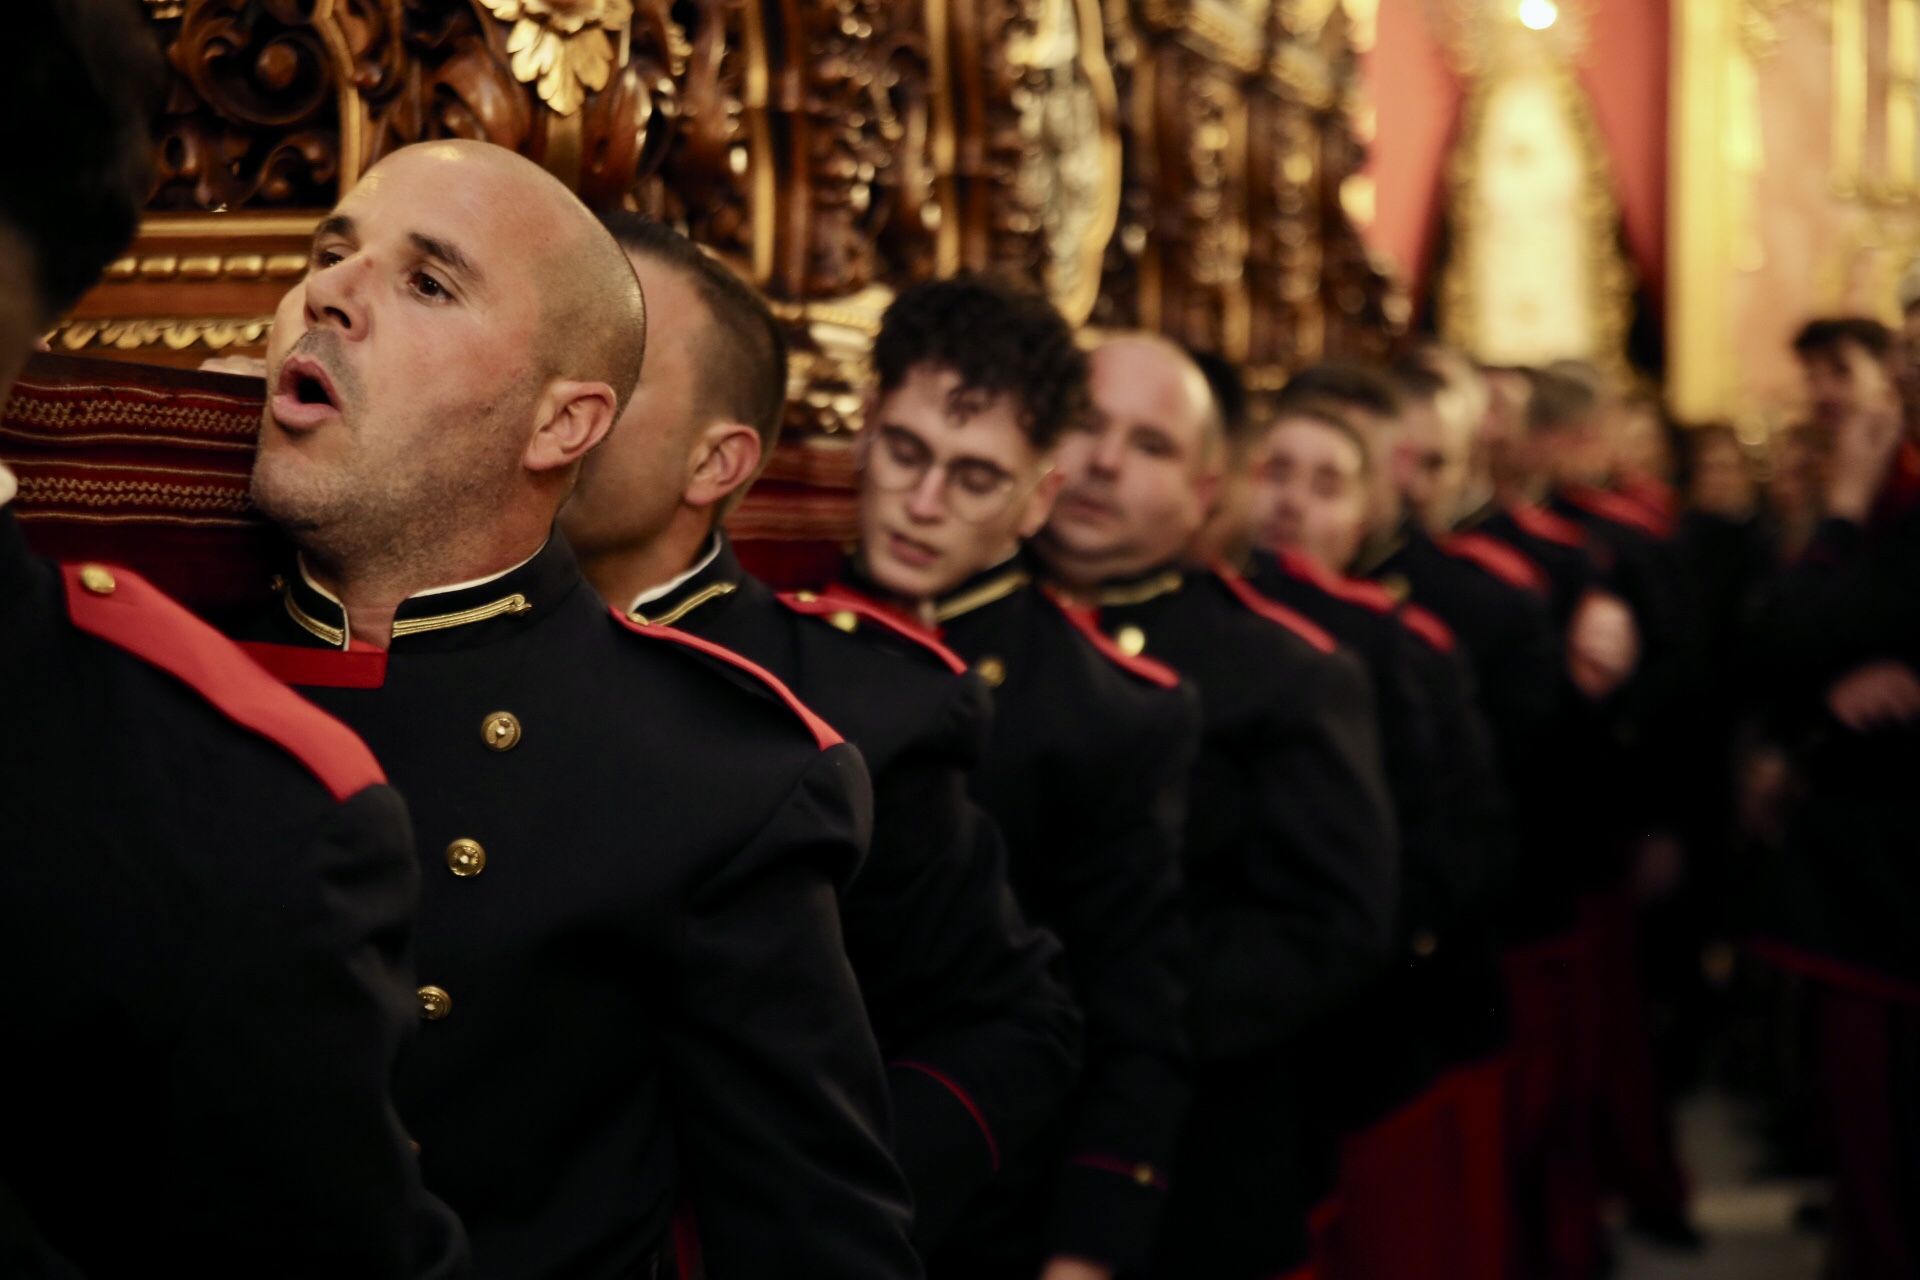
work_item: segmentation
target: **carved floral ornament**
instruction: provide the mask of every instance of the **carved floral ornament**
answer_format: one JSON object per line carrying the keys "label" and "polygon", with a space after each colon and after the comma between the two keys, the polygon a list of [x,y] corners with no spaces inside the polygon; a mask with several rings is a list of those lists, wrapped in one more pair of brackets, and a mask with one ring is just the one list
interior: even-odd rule
{"label": "carved floral ornament", "polygon": [[513,75],[522,82],[535,85],[539,97],[557,114],[570,117],[581,109],[587,93],[605,89],[615,66],[626,60],[624,48],[633,15],[632,0],[481,0],[499,21],[514,23],[507,45]]}

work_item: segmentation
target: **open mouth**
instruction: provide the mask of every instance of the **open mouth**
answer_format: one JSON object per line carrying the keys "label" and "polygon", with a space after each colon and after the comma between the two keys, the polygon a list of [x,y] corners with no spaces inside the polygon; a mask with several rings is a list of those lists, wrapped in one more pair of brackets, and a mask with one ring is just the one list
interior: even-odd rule
{"label": "open mouth", "polygon": [[326,369],[310,357],[291,357],[281,365],[272,403],[273,414],[282,426],[292,429],[310,429],[340,412],[338,396]]}

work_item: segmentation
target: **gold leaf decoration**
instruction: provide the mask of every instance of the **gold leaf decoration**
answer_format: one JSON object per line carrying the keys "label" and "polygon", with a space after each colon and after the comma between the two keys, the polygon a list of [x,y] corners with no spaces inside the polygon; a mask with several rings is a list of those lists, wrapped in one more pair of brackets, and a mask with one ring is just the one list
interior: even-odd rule
{"label": "gold leaf decoration", "polygon": [[498,20],[514,24],[506,45],[512,74],[521,82],[534,85],[541,100],[558,115],[569,116],[581,110],[587,93],[600,91],[608,84],[620,46],[615,42],[625,36],[632,21],[632,0],[481,0]]}

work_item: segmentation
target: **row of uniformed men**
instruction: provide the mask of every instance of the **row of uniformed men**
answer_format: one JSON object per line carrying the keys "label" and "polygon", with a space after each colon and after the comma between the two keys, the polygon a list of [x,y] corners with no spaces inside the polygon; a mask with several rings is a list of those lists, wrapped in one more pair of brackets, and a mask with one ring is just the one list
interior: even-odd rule
{"label": "row of uniformed men", "polygon": [[[860,550],[820,590],[779,598],[741,568],[719,524],[768,456],[785,388],[781,335],[755,295],[670,231],[628,220],[607,229],[533,164],[482,144],[428,144],[384,159],[317,229],[309,274],[284,299],[274,327],[253,497],[300,549],[275,605],[244,630],[256,668],[129,574],[32,561],[12,516],[0,516],[8,671],[25,671],[2,761],[33,868],[15,868],[20,973],[90,943],[26,1004],[32,1045],[5,1168],[27,1249],[105,1275],[192,1255],[198,1274],[449,1274],[601,1277],[693,1268],[725,1276],[1271,1276],[1323,1257],[1345,1274],[1417,1275],[1433,1245],[1485,1276],[1504,1263],[1499,1163],[1449,1161],[1437,1124],[1495,1123],[1503,999],[1495,955],[1516,847],[1529,925],[1553,933],[1574,900],[1561,857],[1533,859],[1526,798],[1555,718],[1617,700],[1639,663],[1617,596],[1569,580],[1562,611],[1522,553],[1620,529],[1604,495],[1568,492],[1563,519],[1510,494],[1478,534],[1436,541],[1420,521],[1449,465],[1472,452],[1446,365],[1390,383],[1349,369],[1308,372],[1250,435],[1186,353],[1150,336],[1113,337],[1087,357],[1046,302],[975,279],[909,289],[884,319],[859,464]],[[165,1070],[165,1099],[105,1086],[103,1062]],[[138,1231],[89,1230],[102,1190],[140,1201]],[[1348,1217],[1315,1246],[1309,1213],[1343,1177]],[[74,806],[69,762],[85,757],[113,804]],[[1403,1229],[1413,1193],[1432,1210],[1427,1239]],[[359,736],[261,677],[265,667]],[[86,1089],[88,1115],[49,1104]],[[1194,562],[1203,536],[1231,557]]]}

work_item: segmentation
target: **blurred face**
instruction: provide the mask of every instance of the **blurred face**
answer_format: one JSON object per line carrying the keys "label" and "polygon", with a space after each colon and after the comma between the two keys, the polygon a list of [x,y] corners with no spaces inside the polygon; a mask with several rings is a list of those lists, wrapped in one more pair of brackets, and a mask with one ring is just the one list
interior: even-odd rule
{"label": "blurred face", "polygon": [[396,153],[371,171],[315,232],[308,275],[280,302],[267,353],[268,394],[252,484],[256,504],[307,548],[344,562],[419,543],[449,524],[482,520],[520,480],[518,461],[531,433],[543,382],[536,345],[542,320],[539,277],[526,245],[541,243],[540,201],[520,200],[498,169],[451,149],[426,146]]}
{"label": "blurred face", "polygon": [[1092,413],[1084,427],[1070,432],[1057,451],[1063,490],[1041,544],[1053,568],[1070,581],[1084,585],[1140,573],[1179,558],[1205,523],[1219,488],[1218,464],[1210,457],[1207,430],[1212,395],[1201,373],[1175,351],[1145,340],[1117,339],[1096,350],[1091,360]]}
{"label": "blurred face", "polygon": [[1008,559],[1044,523],[1057,485],[1045,458],[1030,442],[1013,401],[1005,395],[989,399],[961,390],[959,374],[942,367],[921,364],[910,369],[900,386],[873,402],[859,443],[861,554],[865,571],[878,585],[903,598],[922,601],[948,593],[975,574]]}
{"label": "blurred face", "polygon": [[1885,403],[1894,393],[1893,377],[1887,366],[1853,341],[1843,341],[1830,350],[1811,353],[1800,364],[1815,425],[1830,432],[1857,413]]}
{"label": "blurred face", "polygon": [[688,478],[690,449],[700,426],[700,373],[710,367],[704,357],[705,337],[713,321],[692,282],[679,270],[642,254],[628,253],[652,315],[675,319],[675,323],[653,327],[640,380],[613,430],[584,463],[579,484],[561,516],[562,529],[570,544],[585,557],[649,543],[663,532],[680,506]]}
{"label": "blurred face", "polygon": [[1737,518],[1751,513],[1755,497],[1755,487],[1740,446],[1733,438],[1716,434],[1701,439],[1695,448],[1690,499],[1692,506],[1709,512]]}
{"label": "blurred face", "polygon": [[1664,425],[1656,409],[1646,403],[1630,402],[1619,406],[1614,415],[1614,468],[1628,474],[1665,478],[1673,473],[1673,460]]}
{"label": "blurred face", "polygon": [[1249,510],[1257,543],[1269,549],[1301,552],[1333,572],[1342,573],[1352,563],[1367,533],[1369,497],[1366,461],[1358,444],[1332,426],[1312,417],[1280,417],[1254,451],[1249,471]]}
{"label": "blurred face", "polygon": [[1430,533],[1440,533],[1450,528],[1461,513],[1472,478],[1473,424],[1455,403],[1447,403],[1455,394],[1447,391],[1434,401],[1414,403],[1403,416],[1403,432],[1400,450],[1401,490],[1410,511]]}

